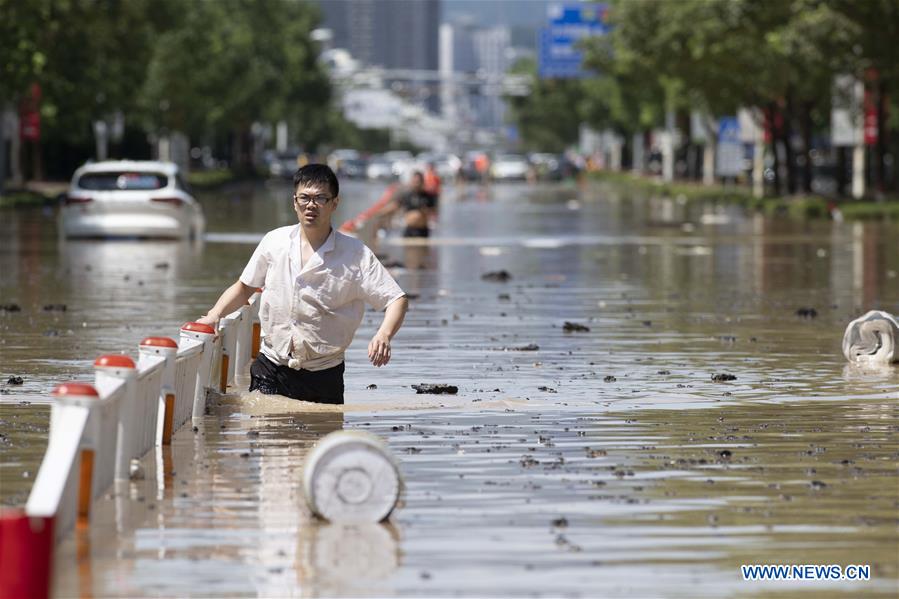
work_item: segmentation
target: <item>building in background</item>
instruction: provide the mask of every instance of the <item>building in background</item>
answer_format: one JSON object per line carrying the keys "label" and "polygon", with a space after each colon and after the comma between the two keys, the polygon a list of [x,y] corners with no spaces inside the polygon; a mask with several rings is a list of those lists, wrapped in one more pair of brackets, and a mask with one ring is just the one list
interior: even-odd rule
{"label": "building in background", "polygon": [[[503,24],[504,17],[485,13],[483,7],[472,3],[457,5],[455,0],[319,0],[323,18],[323,28],[328,30],[327,45],[329,56],[338,50],[346,54],[346,64],[358,64],[355,74],[340,75],[344,92],[353,92],[343,106],[353,107],[354,122],[391,122],[391,128],[400,126],[389,119],[374,116],[372,112],[385,112],[371,105],[362,109],[361,104],[375,97],[370,90],[382,89],[390,92],[391,101],[385,104],[393,106],[396,99],[418,107],[452,125],[449,144],[456,147],[492,145],[502,139],[506,130],[505,75],[518,57],[534,54],[536,28],[523,23]],[[531,3],[511,0],[502,4],[503,11],[521,9],[533,12]],[[460,12],[460,6],[470,10]]]}
{"label": "building in background", "polygon": [[385,70],[385,84],[402,96],[434,112],[439,111],[439,86],[433,81],[411,81],[404,77],[391,77],[389,71],[406,70],[437,72],[438,68],[438,48],[441,0],[319,0],[323,18],[323,26],[332,32],[330,46],[347,50],[362,67],[378,67]]}
{"label": "building in background", "polygon": [[332,46],[345,49],[364,66],[398,69],[438,70],[438,34],[441,4],[439,0],[417,0],[413,2],[402,0],[320,0],[323,17],[323,26],[333,31]]}

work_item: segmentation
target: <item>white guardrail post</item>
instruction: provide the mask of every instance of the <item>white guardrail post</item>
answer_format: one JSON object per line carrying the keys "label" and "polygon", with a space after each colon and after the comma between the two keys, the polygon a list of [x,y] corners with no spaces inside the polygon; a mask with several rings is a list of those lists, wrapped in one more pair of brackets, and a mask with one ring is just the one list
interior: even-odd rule
{"label": "white guardrail post", "polygon": [[123,396],[118,400],[117,439],[115,454],[115,479],[129,479],[130,458],[135,457],[135,444],[137,407],[136,388],[137,369],[133,359],[124,355],[114,354],[99,357],[94,363],[96,389],[105,397],[114,394],[123,385]]}
{"label": "white guardrail post", "polygon": [[179,343],[167,337],[149,337],[140,342],[138,364],[124,354],[101,355],[94,363],[95,383],[66,383],[55,388],[48,445],[25,509],[0,510],[0,595],[15,597],[46,597],[51,594],[53,545],[78,523],[87,525],[93,500],[102,495],[117,479],[128,479],[131,459],[143,457],[155,445],[170,444],[173,433],[189,418],[202,418],[205,411],[206,388],[216,383],[223,392],[236,373],[258,355],[260,343],[259,305],[260,293],[255,293],[246,306],[222,319],[219,336],[211,326],[190,322],[181,327]]}
{"label": "white guardrail post", "polygon": [[220,393],[225,393],[229,383],[233,382],[237,357],[237,344],[240,333],[241,321],[245,310],[245,306],[221,319],[219,325],[219,336],[221,339],[221,354],[219,388]]}
{"label": "white guardrail post", "polygon": [[135,393],[136,400],[135,409],[135,435],[131,458],[140,458],[157,444],[157,435],[158,431],[160,399],[167,359],[163,352],[157,351],[154,345],[144,345],[145,338],[139,346],[139,352],[137,365],[138,371]]}
{"label": "white guardrail post", "polygon": [[[175,388],[175,375],[178,344],[173,339],[166,337],[146,337],[139,345],[139,357],[138,366],[142,369],[154,358],[163,360],[161,379],[156,406],[156,414],[155,423],[151,445],[170,444],[171,437],[174,432]],[[153,398],[147,397],[148,402]]]}
{"label": "white guardrail post", "polygon": [[[210,379],[215,366],[216,342],[215,330],[209,325],[193,322],[182,325],[180,333],[180,347],[177,358],[181,361],[182,351],[186,357],[198,343],[202,346],[198,363],[194,386],[192,394],[191,411],[185,415],[184,420],[179,421],[176,428],[190,417],[201,420],[205,411],[206,388],[210,383]],[[186,383],[183,391],[188,391]]]}

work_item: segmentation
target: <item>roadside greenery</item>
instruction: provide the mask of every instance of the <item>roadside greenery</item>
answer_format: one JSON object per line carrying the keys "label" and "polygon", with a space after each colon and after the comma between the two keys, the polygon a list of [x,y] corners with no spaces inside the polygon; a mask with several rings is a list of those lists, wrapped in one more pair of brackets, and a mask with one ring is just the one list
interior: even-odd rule
{"label": "roadside greenery", "polygon": [[845,220],[899,220],[899,197],[891,197],[881,201],[872,199],[835,201],[818,195],[781,196],[760,198],[754,197],[749,189],[731,184],[702,185],[696,182],[684,181],[669,183],[627,172],[599,171],[590,174],[592,179],[604,184],[620,186],[670,198],[679,198],[685,201],[736,204],[770,215],[788,215],[795,218],[834,218],[837,209]]}
{"label": "roadside greenery", "polygon": [[110,155],[135,157],[133,147],[147,147],[147,138],[177,131],[188,135],[192,145],[209,145],[233,166],[245,169],[250,165],[251,129],[254,122],[288,121],[289,130],[302,132],[297,141],[309,149],[357,132],[332,105],[332,91],[328,77],[317,61],[318,49],[310,34],[320,21],[316,5],[307,2],[274,0],[212,0],[0,0],[0,109],[16,110],[35,84],[40,86],[41,143],[35,152],[26,151],[26,168],[31,178],[43,175],[41,156],[55,164],[68,155],[78,155],[80,162],[94,155],[94,121],[111,121],[116,113],[124,115],[125,140],[111,140]]}
{"label": "roadside greenery", "polygon": [[[664,126],[666,109],[674,112],[678,128],[686,134],[680,154],[686,154],[691,144],[689,113],[698,111],[704,116],[702,126],[713,144],[717,117],[736,114],[738,108],[756,109],[763,116],[770,134],[768,154],[774,158],[772,192],[782,194],[811,193],[814,143],[829,135],[834,77],[848,73],[863,81],[882,125],[879,140],[870,150],[872,187],[878,192],[897,190],[896,168],[890,169],[888,155],[899,156],[899,10],[896,0],[680,0],[676,2],[645,2],[629,0],[609,0],[611,34],[584,40],[585,62],[597,75],[581,80],[553,81],[538,80],[532,95],[511,99],[513,120],[518,124],[525,146],[536,149],[549,140],[557,147],[577,143],[577,129],[567,123],[583,121],[596,130],[613,129],[630,142],[631,136]],[[848,169],[846,151],[840,153],[839,180]],[[519,63],[516,69],[536,75],[536,64]]]}

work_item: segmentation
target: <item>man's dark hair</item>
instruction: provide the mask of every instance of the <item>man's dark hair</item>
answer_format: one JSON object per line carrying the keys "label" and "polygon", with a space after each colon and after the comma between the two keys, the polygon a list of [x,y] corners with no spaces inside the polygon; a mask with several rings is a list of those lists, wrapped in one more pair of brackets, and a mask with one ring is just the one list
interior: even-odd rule
{"label": "man's dark hair", "polygon": [[339,192],[339,185],[337,177],[330,167],[324,164],[311,163],[299,168],[294,175],[293,181],[295,190],[300,186],[312,185],[323,186],[327,186],[331,193],[332,197],[337,197]]}

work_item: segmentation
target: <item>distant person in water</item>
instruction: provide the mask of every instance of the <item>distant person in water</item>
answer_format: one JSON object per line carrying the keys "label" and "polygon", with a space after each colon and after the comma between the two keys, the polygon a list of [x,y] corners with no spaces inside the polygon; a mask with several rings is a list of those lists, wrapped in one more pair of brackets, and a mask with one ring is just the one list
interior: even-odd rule
{"label": "distant person in water", "polygon": [[435,164],[431,161],[427,166],[423,175],[423,190],[434,197],[435,203],[439,202],[439,198],[441,193],[442,181],[436,169]]}
{"label": "distant person in water", "polygon": [[226,289],[214,306],[199,322],[214,325],[222,317],[243,306],[257,289],[264,286],[260,306],[262,341],[259,355],[252,365],[250,389],[312,402],[342,404],[344,400],[344,354],[362,321],[366,304],[385,312],[383,321],[368,345],[368,357],[375,367],[386,365],[391,357],[391,341],[401,327],[408,305],[405,294],[370,249],[357,239],[340,233],[331,226],[331,218],[339,203],[339,183],[333,171],[324,164],[307,164],[296,171],[291,202],[300,223],[275,229],[264,236],[236,283]]}
{"label": "distant person in water", "polygon": [[380,216],[389,217],[401,210],[403,211],[404,227],[403,236],[409,238],[427,238],[429,234],[429,222],[435,216],[437,202],[435,196],[425,190],[424,177],[420,171],[414,171],[410,183],[407,187],[398,190],[388,204],[379,212]]}

